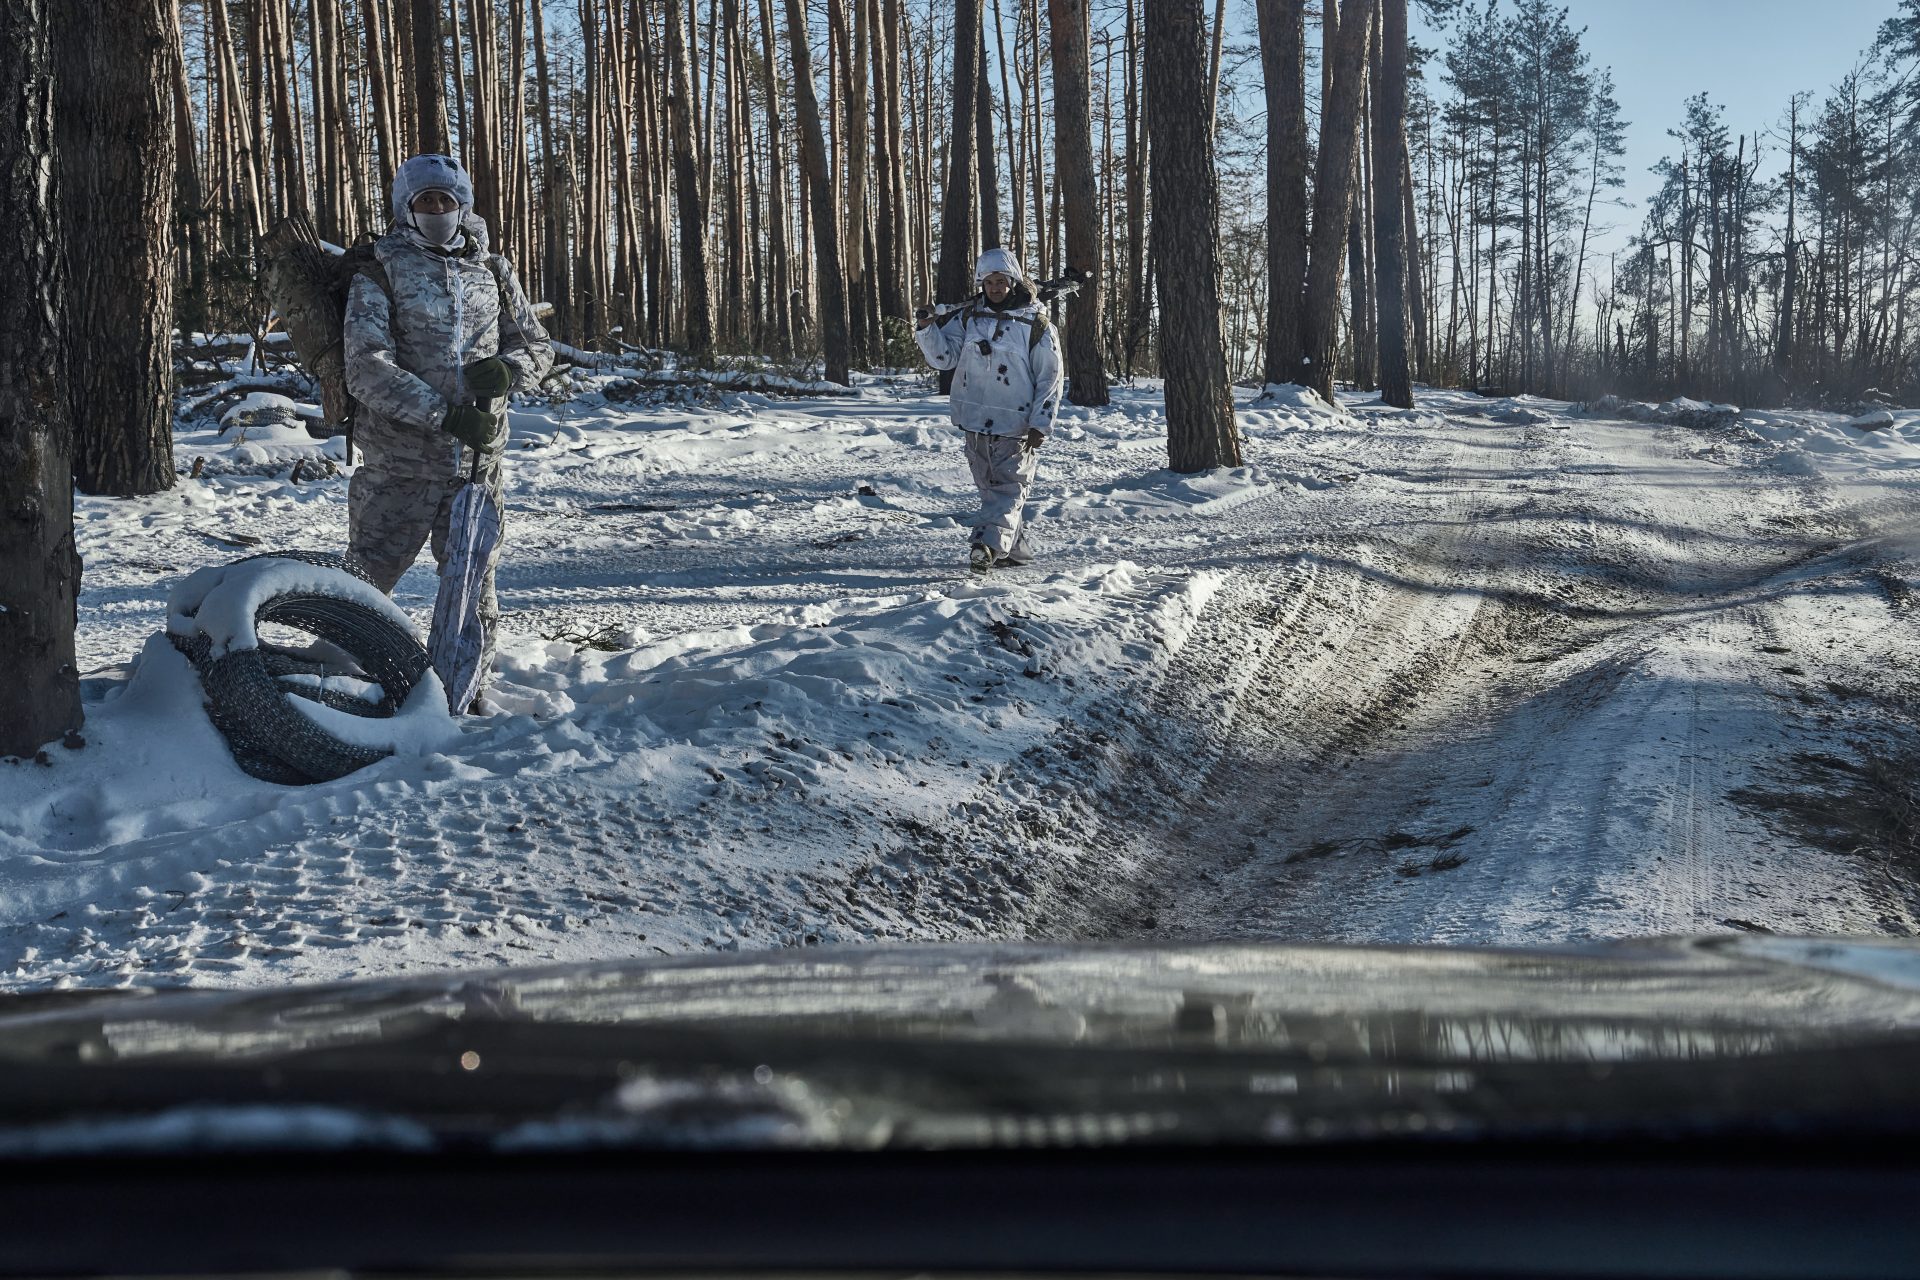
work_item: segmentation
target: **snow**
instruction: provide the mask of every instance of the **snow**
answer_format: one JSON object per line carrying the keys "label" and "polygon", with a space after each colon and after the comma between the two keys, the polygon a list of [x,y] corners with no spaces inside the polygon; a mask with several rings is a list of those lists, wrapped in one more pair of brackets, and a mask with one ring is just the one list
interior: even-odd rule
{"label": "snow", "polygon": [[257,648],[256,616],[265,605],[279,597],[298,594],[327,596],[349,601],[371,612],[418,639],[420,635],[411,618],[378,589],[341,571],[292,560],[266,556],[197,569],[168,592],[167,623],[169,633],[181,636],[205,635],[212,643],[210,657],[219,658],[231,651]]}
{"label": "snow", "polygon": [[225,411],[220,418],[221,427],[227,427],[237,421],[247,423],[276,414],[297,415],[298,409],[296,402],[289,397],[278,393],[263,391],[251,391]]}
{"label": "snow", "polygon": [[202,629],[224,649],[251,644],[259,602],[285,590],[341,590],[419,631],[438,585],[425,555],[392,599],[294,561],[231,562],[250,552],[343,545],[348,460],[292,423],[300,404],[274,392],[178,425],[179,486],[150,498],[77,500],[85,745],[0,767],[0,987],[245,986],[416,970],[893,939],[1263,937],[1351,941],[1537,944],[1674,932],[1885,933],[1912,927],[1874,859],[1815,844],[1734,794],[1796,787],[1796,760],[1895,746],[1913,660],[1920,413],[1865,432],[1840,415],[1672,402],[1653,417],[1420,388],[1412,412],[1350,394],[1331,407],[1299,387],[1237,392],[1247,465],[1186,476],[1166,470],[1164,398],[1156,383],[1116,386],[1110,407],[1065,409],[1041,456],[1036,565],[975,579],[964,567],[975,497],[944,404],[914,378],[865,378],[851,395],[815,398],[653,388],[616,372],[580,372],[572,399],[516,401],[511,413],[499,669],[486,716],[448,720],[435,685],[418,690],[397,724],[302,708],[345,729],[406,730],[404,752],[330,784],[287,789],[242,774],[207,719],[193,671],[161,632]]}

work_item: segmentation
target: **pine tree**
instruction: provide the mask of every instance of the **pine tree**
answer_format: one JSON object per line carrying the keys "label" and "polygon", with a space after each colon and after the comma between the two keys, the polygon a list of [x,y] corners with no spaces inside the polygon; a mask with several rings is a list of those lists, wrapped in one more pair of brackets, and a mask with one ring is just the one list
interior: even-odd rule
{"label": "pine tree", "polygon": [[1263,367],[1265,383],[1291,383],[1298,375],[1302,355],[1301,326],[1308,244],[1307,203],[1308,142],[1305,73],[1305,0],[1258,0],[1257,10],[1267,110],[1267,317]]}
{"label": "pine tree", "polygon": [[0,131],[0,219],[10,230],[0,241],[0,380],[0,672],[0,755],[27,756],[82,724],[75,656],[76,606],[81,566],[74,539],[63,317],[65,286],[61,244],[60,168],[55,163],[54,0],[10,0],[0,7],[0,99],[9,105],[11,126]]}
{"label": "pine tree", "polygon": [[[1293,381],[1312,387],[1326,400],[1333,400],[1341,258],[1347,232],[1353,188],[1354,155],[1372,24],[1371,0],[1347,0],[1334,27],[1334,57],[1323,95],[1322,123],[1316,167],[1309,261],[1302,330],[1303,359]],[[1324,0],[1327,22],[1335,22],[1333,0]]]}
{"label": "pine tree", "polygon": [[1406,326],[1406,227],[1403,202],[1407,58],[1407,0],[1382,0],[1381,71],[1373,86],[1374,116],[1372,136],[1374,197],[1373,233],[1376,259],[1381,393],[1383,403],[1402,408],[1413,408]]}
{"label": "pine tree", "polygon": [[1091,125],[1089,25],[1086,0],[1049,0],[1055,103],[1057,176],[1065,217],[1065,264],[1085,274],[1090,282],[1069,298],[1066,337],[1067,399],[1076,405],[1097,406],[1110,402],[1101,352],[1100,325],[1102,305],[1099,253],[1099,210],[1093,164]]}
{"label": "pine tree", "polygon": [[1160,298],[1162,367],[1165,375],[1170,468],[1181,473],[1241,464],[1241,456],[1221,330],[1217,241],[1217,176],[1207,97],[1209,89],[1203,0],[1153,0],[1147,6],[1146,29],[1148,60],[1147,99],[1155,150],[1151,168],[1153,233]]}
{"label": "pine tree", "polygon": [[172,215],[175,190],[173,97],[169,67],[175,30],[169,0],[127,0],[112,21],[97,21],[89,0],[60,0],[54,6],[63,38],[56,42],[58,154],[64,250],[70,272],[65,310],[69,400],[76,429],[73,473],[82,492],[127,496],[160,492],[174,485],[172,442],[172,339],[175,274]]}

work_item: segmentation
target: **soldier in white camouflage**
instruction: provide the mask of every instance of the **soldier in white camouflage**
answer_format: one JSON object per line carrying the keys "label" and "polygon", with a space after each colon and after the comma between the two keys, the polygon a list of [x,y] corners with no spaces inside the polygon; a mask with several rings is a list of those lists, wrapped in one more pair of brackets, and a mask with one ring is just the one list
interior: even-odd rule
{"label": "soldier in white camouflage", "polygon": [[[436,562],[444,563],[451,501],[461,483],[477,469],[498,501],[506,439],[506,395],[536,386],[553,364],[550,343],[508,261],[489,251],[486,225],[474,214],[472,181],[456,159],[423,154],[407,160],[396,174],[392,194],[393,226],[372,248],[380,270],[364,270],[352,281],[344,327],[347,390],[358,403],[353,440],[364,456],[349,485],[349,555],[376,585],[389,594],[430,538]],[[490,563],[481,604],[488,639],[481,670],[489,668],[498,609]]]}

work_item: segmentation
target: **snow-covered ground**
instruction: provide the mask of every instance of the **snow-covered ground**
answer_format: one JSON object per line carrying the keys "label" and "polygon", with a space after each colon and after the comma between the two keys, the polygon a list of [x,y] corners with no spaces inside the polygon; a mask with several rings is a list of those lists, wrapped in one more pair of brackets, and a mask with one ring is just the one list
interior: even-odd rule
{"label": "snow-covered ground", "polygon": [[[456,746],[395,757],[329,785],[283,788],[242,774],[206,718],[191,668],[164,640],[167,592],[189,572],[265,549],[339,549],[346,523],[341,441],[316,445],[267,397],[179,428],[180,485],[151,499],[80,501],[85,745],[0,768],[0,984],[11,987],[272,983],[416,969],[889,939],[1244,937],[1514,943],[1696,931],[1913,932],[1912,883],[1868,834],[1793,804],[1907,742],[1915,655],[1920,412],[1862,428],[1832,414],[1754,413],[1714,429],[1579,414],[1565,404],[1426,391],[1410,413],[1351,396],[1336,410],[1293,392],[1239,399],[1249,467],[1188,478],[1164,471],[1164,406],[1156,386],[1119,387],[1109,409],[1068,409],[1041,465],[1038,564],[976,580],[963,567],[973,492],[943,405],[917,379],[869,380],[848,398],[607,401],[598,375],[573,400],[515,406],[502,597],[506,631],[493,715],[468,721]],[[395,598],[423,626],[436,582],[424,558]]]}

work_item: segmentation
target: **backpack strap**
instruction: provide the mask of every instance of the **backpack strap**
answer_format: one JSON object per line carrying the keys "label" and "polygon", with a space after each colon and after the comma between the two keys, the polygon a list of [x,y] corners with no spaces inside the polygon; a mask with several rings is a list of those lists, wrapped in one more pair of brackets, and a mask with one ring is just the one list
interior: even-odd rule
{"label": "backpack strap", "polygon": [[1044,311],[1036,310],[1035,315],[1029,320],[1030,332],[1028,351],[1030,356],[1050,327],[1048,318]]}

